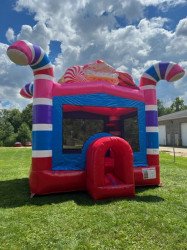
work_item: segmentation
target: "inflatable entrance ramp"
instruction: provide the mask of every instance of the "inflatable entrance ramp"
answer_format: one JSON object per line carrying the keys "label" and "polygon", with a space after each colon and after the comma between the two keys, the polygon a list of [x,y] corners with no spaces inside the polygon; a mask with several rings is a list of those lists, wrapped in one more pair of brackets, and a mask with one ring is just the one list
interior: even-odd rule
{"label": "inflatable entrance ramp", "polygon": [[135,189],[133,167],[133,152],[128,142],[121,138],[117,137],[104,137],[98,139],[91,144],[88,150],[87,155],[87,165],[86,169],[87,173],[87,189],[93,199],[97,200],[98,199],[117,197],[133,197],[135,194]]}

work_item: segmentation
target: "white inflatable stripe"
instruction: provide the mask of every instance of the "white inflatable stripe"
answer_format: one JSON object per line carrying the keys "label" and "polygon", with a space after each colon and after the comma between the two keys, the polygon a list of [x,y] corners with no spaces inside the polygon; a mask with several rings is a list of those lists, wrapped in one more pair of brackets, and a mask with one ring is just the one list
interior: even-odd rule
{"label": "white inflatable stripe", "polygon": [[167,76],[174,65],[173,63],[170,63],[167,68],[166,71],[164,79],[168,78],[167,77]]}
{"label": "white inflatable stripe", "polygon": [[152,89],[156,89],[156,85],[146,85],[139,87],[144,90]]}
{"label": "white inflatable stripe", "polygon": [[33,105],[52,105],[52,99],[46,98],[34,98],[33,101]]}
{"label": "white inflatable stripe", "polygon": [[147,148],[147,154],[150,155],[158,155],[159,153],[159,149],[155,149]]}
{"label": "white inflatable stripe", "polygon": [[32,90],[33,83],[30,83],[29,88],[30,94],[31,92],[31,88]]}
{"label": "white inflatable stripe", "polygon": [[156,83],[157,82],[153,77],[146,73],[144,73],[142,77],[152,80]]}
{"label": "white inflatable stripe", "polygon": [[160,71],[159,67],[159,63],[158,63],[154,65],[155,70],[159,78],[160,81],[161,79]]}
{"label": "white inflatable stripe", "polygon": [[52,124],[33,124],[32,127],[32,131],[52,131]]}
{"label": "white inflatable stripe", "polygon": [[154,126],[156,127],[153,127],[149,126],[151,127],[146,127],[146,132],[159,132],[158,127]]}
{"label": "white inflatable stripe", "polygon": [[52,157],[52,150],[33,150],[32,153],[32,157],[35,158],[39,158]]}
{"label": "white inflatable stripe", "polygon": [[154,111],[157,111],[158,110],[157,105],[145,105],[145,110],[148,111],[152,111],[150,110]]}
{"label": "white inflatable stripe", "polygon": [[111,73],[103,72],[97,72],[90,70],[86,70],[85,72],[85,76],[86,75],[90,76],[89,75],[93,76],[91,75],[101,77],[107,77],[116,78],[119,76],[115,73]]}
{"label": "white inflatable stripe", "polygon": [[24,85],[23,89],[26,94],[31,97],[33,96],[28,92],[27,91]]}
{"label": "white inflatable stripe", "polygon": [[35,80],[40,79],[44,79],[48,80],[53,81],[54,77],[49,75],[43,74],[37,74],[39,75],[35,75],[34,78]]}

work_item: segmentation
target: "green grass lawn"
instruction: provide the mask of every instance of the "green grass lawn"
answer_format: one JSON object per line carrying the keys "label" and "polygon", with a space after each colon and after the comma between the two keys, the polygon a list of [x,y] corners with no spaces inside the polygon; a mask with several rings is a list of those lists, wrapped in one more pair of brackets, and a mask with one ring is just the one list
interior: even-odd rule
{"label": "green grass lawn", "polygon": [[173,163],[173,157],[165,153],[161,153],[161,176],[163,187],[151,188],[136,188],[136,199],[119,199],[115,200],[111,199],[103,201],[95,202],[84,192],[53,195],[39,197],[29,198],[28,178],[30,165],[31,150],[27,148],[0,148],[0,249],[91,249],[149,249],[153,250],[158,249],[187,249],[187,158],[176,157],[176,163]]}

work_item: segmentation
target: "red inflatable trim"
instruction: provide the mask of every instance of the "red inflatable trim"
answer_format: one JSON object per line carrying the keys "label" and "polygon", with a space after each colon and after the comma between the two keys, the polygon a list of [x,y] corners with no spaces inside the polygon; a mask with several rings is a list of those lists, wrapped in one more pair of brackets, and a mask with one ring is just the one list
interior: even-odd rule
{"label": "red inflatable trim", "polygon": [[86,175],[85,171],[59,171],[45,170],[43,171],[33,171],[31,172],[29,180],[31,193],[40,195],[53,193],[66,192],[84,190],[86,189]]}
{"label": "red inflatable trim", "polygon": [[149,166],[159,165],[159,155],[147,155],[147,159],[148,165]]}
{"label": "red inflatable trim", "polygon": [[51,170],[52,164],[52,157],[47,157],[43,158],[32,158],[32,171],[40,171],[47,170]]}
{"label": "red inflatable trim", "polygon": [[[158,165],[153,165],[155,166],[143,167],[138,167],[134,168],[134,174],[135,182],[135,186],[158,186],[160,183],[160,166]],[[147,170],[149,171],[150,169],[154,171],[155,171],[155,178],[145,178],[143,174],[143,171]]]}

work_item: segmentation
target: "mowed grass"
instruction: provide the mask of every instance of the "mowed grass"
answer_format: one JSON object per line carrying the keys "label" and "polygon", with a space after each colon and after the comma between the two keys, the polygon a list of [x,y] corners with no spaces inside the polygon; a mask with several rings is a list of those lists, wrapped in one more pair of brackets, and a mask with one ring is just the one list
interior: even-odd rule
{"label": "mowed grass", "polygon": [[187,158],[176,157],[176,163],[173,162],[173,157],[165,153],[161,153],[161,175],[163,186],[154,188],[136,188],[136,199],[112,199],[95,202],[84,192],[70,193],[43,196],[30,199],[29,192],[28,179],[30,164],[31,150],[27,148],[0,148],[0,249],[111,249],[175,249],[187,249]]}

